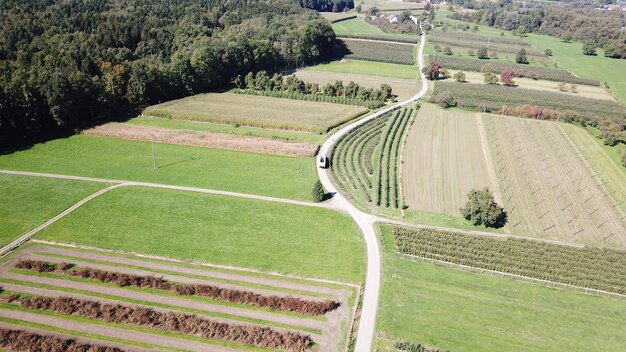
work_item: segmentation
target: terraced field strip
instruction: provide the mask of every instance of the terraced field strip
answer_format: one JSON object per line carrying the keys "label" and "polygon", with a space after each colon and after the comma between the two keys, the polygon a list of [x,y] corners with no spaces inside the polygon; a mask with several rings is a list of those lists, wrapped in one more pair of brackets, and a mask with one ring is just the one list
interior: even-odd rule
{"label": "terraced field strip", "polygon": [[[186,350],[201,351],[268,350],[262,346],[242,345],[235,340],[209,339],[194,334],[137,326],[132,323],[119,324],[83,316],[61,314],[66,311],[35,310],[6,300],[9,294],[16,294],[20,297],[51,297],[59,301],[63,297],[80,301],[96,301],[100,304],[119,305],[130,307],[147,307],[155,311],[170,314],[184,313],[222,324],[262,329],[270,328],[279,333],[295,333],[309,336],[318,350],[331,351],[342,351],[347,342],[354,301],[354,291],[352,287],[299,281],[274,277],[237,274],[189,264],[183,265],[128,256],[120,257],[107,252],[88,251],[41,244],[31,244],[19,249],[7,258],[1,267],[0,284],[5,291],[4,298],[0,298],[0,317],[21,320],[30,323],[36,322],[35,316],[42,316],[61,326],[67,321],[69,325],[80,322],[86,323],[83,330],[70,328],[80,332],[90,329],[98,330],[100,334],[113,339],[127,339],[129,334],[119,333],[119,329],[156,335],[155,344],[169,348],[178,346],[172,339],[182,339]],[[229,295],[240,292],[261,297],[261,305],[267,298],[292,300],[297,299],[310,302],[335,301],[340,305],[324,314],[319,316],[257,305]],[[118,282],[120,274],[133,280],[154,278],[156,285],[140,286]],[[230,291],[217,296],[210,296],[220,291],[206,291],[206,295],[197,292],[202,287]],[[179,285],[195,289],[186,293],[177,289]],[[99,275],[97,279],[82,275],[80,270],[87,270],[88,275]],[[24,267],[22,263],[47,266]],[[72,268],[63,269],[66,262],[71,264]],[[166,287],[177,288],[168,291]]]}
{"label": "terraced field strip", "polygon": [[604,247],[624,248],[626,244],[626,230],[621,216],[603,182],[591,169],[584,158],[556,123],[487,115],[484,118],[487,135],[494,158],[495,166],[512,234],[550,238]]}
{"label": "terraced field strip", "polygon": [[400,182],[400,160],[403,137],[414,113],[413,109],[409,108],[395,111],[362,125],[338,143],[333,152],[333,162],[336,167],[331,168],[334,176],[344,190],[348,191],[353,198],[363,205],[369,205],[387,208],[398,209],[403,205],[403,200]]}
{"label": "terraced field strip", "polygon": [[431,104],[422,104],[414,123],[408,134],[403,167],[403,182],[406,201],[409,208],[424,211],[460,215],[460,209],[467,201],[467,194],[473,188],[490,187],[490,181],[487,162],[482,149],[479,129],[475,114],[458,111],[448,111]]}

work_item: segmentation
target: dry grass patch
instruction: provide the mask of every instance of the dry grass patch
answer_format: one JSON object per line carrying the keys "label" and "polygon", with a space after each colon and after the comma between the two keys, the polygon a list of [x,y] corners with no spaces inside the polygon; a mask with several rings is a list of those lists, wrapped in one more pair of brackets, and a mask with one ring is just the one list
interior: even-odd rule
{"label": "dry grass patch", "polygon": [[473,188],[481,188],[490,186],[488,169],[481,145],[479,131],[475,114],[456,111],[447,111],[430,104],[423,104],[408,135],[404,158],[403,180],[405,199],[410,208],[423,211],[460,215],[459,209],[467,203],[467,193]]}
{"label": "dry grass patch", "polygon": [[346,84],[352,81],[366,88],[374,88],[378,89],[383,84],[387,84],[392,87],[392,93],[398,96],[398,100],[403,100],[416,94],[421,87],[419,80],[415,79],[407,79],[392,77],[387,77],[368,75],[346,73],[330,72],[315,70],[297,70],[294,74],[302,80],[323,85],[329,83],[333,83],[337,80],[341,80]]}
{"label": "dry grass patch", "polygon": [[210,93],[201,94],[152,106],[145,109],[142,115],[164,118],[222,123],[237,124],[248,126],[317,132],[322,133],[353,119],[367,112],[367,108],[356,106],[286,99],[261,96],[244,95],[228,93]]}
{"label": "dry grass patch", "polygon": [[109,123],[82,132],[90,136],[112,137],[130,140],[151,141],[170,144],[204,147],[278,155],[309,157],[315,155],[318,146],[312,143],[298,142],[289,142],[275,139],[200,131],[171,129],[120,123]]}

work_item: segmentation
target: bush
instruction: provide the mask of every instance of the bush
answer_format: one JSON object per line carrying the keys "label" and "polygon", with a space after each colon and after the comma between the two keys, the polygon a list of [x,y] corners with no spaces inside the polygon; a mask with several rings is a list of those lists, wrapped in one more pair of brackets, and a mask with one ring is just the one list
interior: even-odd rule
{"label": "bush", "polygon": [[528,64],[529,62],[527,56],[526,50],[523,48],[519,50],[516,56],[515,61],[518,64]]}
{"label": "bush", "polygon": [[437,103],[439,105],[443,108],[453,107],[456,106],[456,101],[455,103],[454,98],[451,92],[442,92],[438,94],[434,97],[433,102]]}
{"label": "bush", "polygon": [[515,86],[515,83],[513,79],[516,77],[515,73],[511,70],[506,69],[501,71],[500,77],[500,81],[506,86]]}
{"label": "bush", "polygon": [[320,181],[318,180],[317,180],[314,185],[311,194],[311,200],[316,203],[321,202],[324,200],[325,193],[322,185]]}
{"label": "bush", "polygon": [[485,74],[484,75],[484,83],[490,85],[497,85],[498,81],[498,77],[494,74],[492,73],[487,73]]}
{"label": "bush", "polygon": [[4,328],[0,328],[0,347],[15,351],[34,351],[57,352],[64,352],[68,351],[77,352],[81,351],[92,352],[125,352],[120,348],[88,343],[80,343],[74,340],[74,339],[51,335],[43,335],[36,333],[27,331]]}
{"label": "bush", "polygon": [[468,194],[468,202],[465,207],[459,209],[464,217],[475,225],[483,225],[487,227],[501,228],[506,222],[506,214],[503,209],[494,200],[493,196],[487,187],[481,190],[472,189]]}
{"label": "bush", "polygon": [[585,42],[582,48],[582,51],[584,55],[588,55],[595,56],[596,54],[596,45],[594,42],[590,41],[586,42]]}
{"label": "bush", "polygon": [[552,56],[553,54],[551,49],[548,48],[544,50],[544,54],[547,56]]}
{"label": "bush", "polygon": [[466,78],[466,76],[464,72],[462,71],[460,71],[454,74],[454,79],[458,82],[465,82]]}
{"label": "bush", "polygon": [[486,47],[481,47],[477,52],[477,58],[480,59],[489,59],[488,50]]}

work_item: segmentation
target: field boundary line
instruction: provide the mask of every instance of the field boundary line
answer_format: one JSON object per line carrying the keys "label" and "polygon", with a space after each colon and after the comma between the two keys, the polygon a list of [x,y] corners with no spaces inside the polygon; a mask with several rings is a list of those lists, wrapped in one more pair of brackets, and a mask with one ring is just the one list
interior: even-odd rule
{"label": "field boundary line", "polygon": [[132,255],[139,258],[152,259],[181,264],[188,264],[206,267],[251,273],[267,275],[313,282],[347,286],[356,289],[360,289],[361,286],[356,284],[330,280],[303,277],[295,275],[272,272],[265,272],[253,269],[210,263],[182,260],[167,257],[137,253],[130,251],[124,251],[108,249],[97,247],[68,243],[51,241],[39,239],[32,239],[30,242],[48,245],[87,250],[99,252],[127,255]]}
{"label": "field boundary line", "polygon": [[453,228],[412,223],[411,223],[382,217],[378,216],[376,221],[380,222],[409,227],[432,230],[457,233],[480,236],[496,237],[506,239],[519,239],[535,241],[570,247],[581,248],[587,247],[584,245],[580,244],[548,239],[505,234],[471,230],[465,230]]}
{"label": "field boundary line", "polygon": [[102,189],[84,198],[67,209],[59,214],[40,225],[29,231],[24,234],[5,246],[0,249],[0,256],[4,256],[10,251],[18,247],[22,244],[30,239],[34,235],[67,215],[84,204],[93,199],[111,190],[124,186],[126,184],[116,184]]}
{"label": "field boundary line", "polygon": [[598,296],[605,296],[623,299],[626,299],[626,295],[596,289],[573,285],[547,280],[493,270],[480,268],[472,266],[461,264],[430,258],[402,253],[396,250],[392,251],[407,261],[420,261],[459,269],[466,271],[495,276],[499,275],[502,279],[505,277],[516,280],[535,284],[550,288],[560,288],[569,289],[587,294]]}

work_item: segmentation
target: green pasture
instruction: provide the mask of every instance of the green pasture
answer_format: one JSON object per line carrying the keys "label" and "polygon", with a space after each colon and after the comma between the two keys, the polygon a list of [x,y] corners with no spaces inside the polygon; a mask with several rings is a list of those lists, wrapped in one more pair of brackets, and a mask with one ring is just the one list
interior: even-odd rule
{"label": "green pasture", "polygon": [[383,77],[393,77],[407,79],[419,79],[419,70],[417,66],[396,64],[359,60],[346,60],[344,61],[334,61],[304,68],[307,70],[314,70],[341,73],[355,74],[360,75],[367,75]]}

